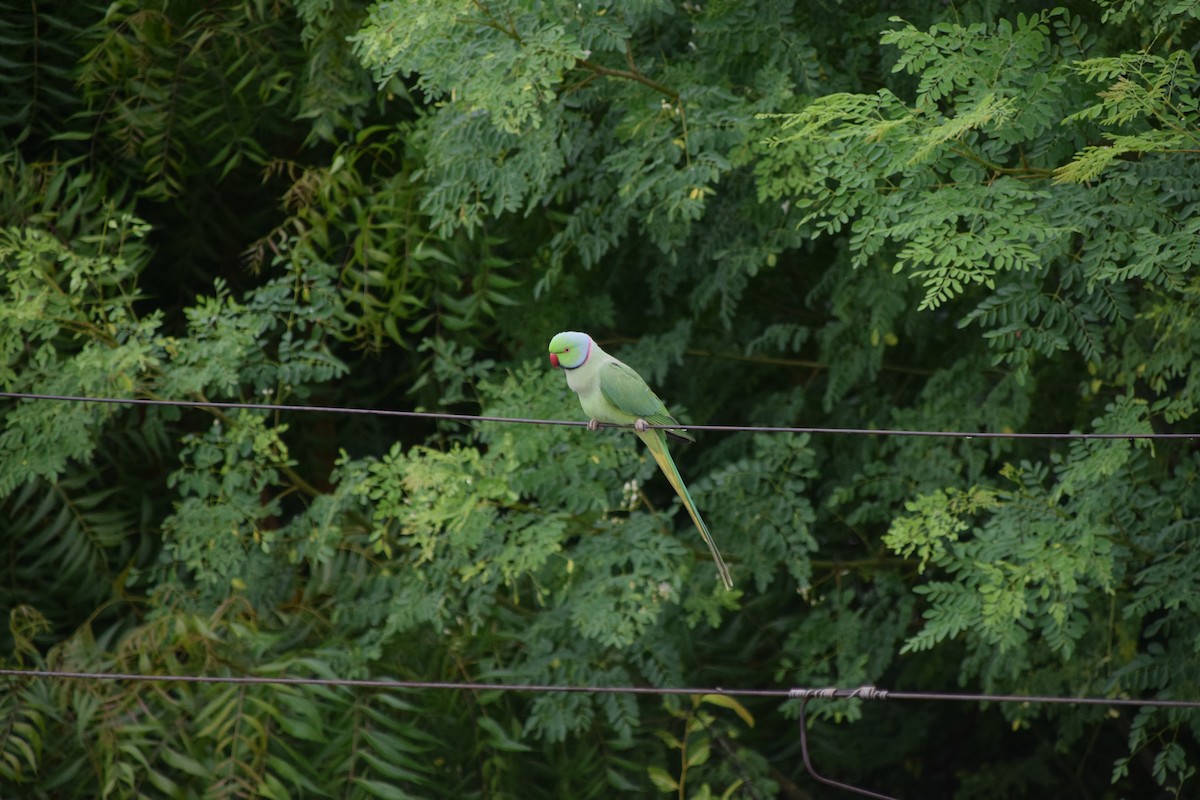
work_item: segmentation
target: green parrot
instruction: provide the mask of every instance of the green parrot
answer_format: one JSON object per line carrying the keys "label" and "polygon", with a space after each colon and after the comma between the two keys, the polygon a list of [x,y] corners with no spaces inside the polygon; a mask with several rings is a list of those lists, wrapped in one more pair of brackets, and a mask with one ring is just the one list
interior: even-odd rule
{"label": "green parrot", "polygon": [[645,444],[678,495],[709,549],[726,588],[731,589],[733,585],[729,572],[676,467],[667,447],[667,436],[686,441],[695,441],[683,428],[672,429],[648,428],[647,424],[662,425],[678,425],[661,400],[632,368],[602,350],[587,333],[568,331],[555,335],[549,345],[549,358],[553,367],[565,369],[568,386],[578,394],[582,408],[590,418],[588,428],[595,431],[601,422],[634,426],[636,434]]}

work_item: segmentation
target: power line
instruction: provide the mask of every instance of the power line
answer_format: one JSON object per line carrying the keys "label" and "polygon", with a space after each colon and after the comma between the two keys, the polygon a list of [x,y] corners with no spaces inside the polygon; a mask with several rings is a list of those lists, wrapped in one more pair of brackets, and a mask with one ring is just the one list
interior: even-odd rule
{"label": "power line", "polygon": [[832,699],[854,698],[880,700],[965,702],[983,702],[1140,707],[1147,706],[1169,708],[1200,708],[1200,700],[1187,700],[1119,698],[981,693],[912,692],[878,689],[872,686],[865,686],[852,689],[829,688],[821,689],[792,689],[787,691],[790,698],[807,699],[821,698]]}
{"label": "power line", "polygon": [[808,743],[807,705],[813,696],[803,696],[800,701],[798,718],[800,746],[802,761],[807,772],[814,780],[847,791],[878,800],[896,800],[892,796],[880,794],[868,789],[833,779],[817,772],[813,766]]}
{"label": "power line", "polygon": [[118,673],[75,671],[0,669],[0,676],[65,679],[207,684],[282,685],[411,690],[421,689],[436,690],[497,691],[539,693],[570,693],[670,695],[717,694],[736,696],[790,697],[788,689],[661,688],[657,687],[520,684],[473,682],[413,681],[386,679],[321,678],[314,677],[226,675],[148,675],[136,673]]}
{"label": "power line", "polygon": [[1,668],[0,676],[34,679],[90,680],[165,683],[314,686],[400,690],[448,690],[552,693],[629,694],[662,696],[673,695],[722,695],[736,697],[773,697],[783,699],[846,699],[957,702],[981,702],[1145,707],[1200,708],[1200,700],[1147,699],[980,693],[951,693],[889,690],[868,686],[853,688],[744,688],[569,685],[472,682],[418,681],[387,679],[371,679],[238,675],[153,675],[137,673],[54,670],[33,670]]}
{"label": "power line", "polygon": [[1177,700],[968,693],[915,692],[882,690],[872,686],[853,688],[729,689],[723,688],[565,685],[427,681],[270,676],[158,675],[55,670],[0,669],[0,676],[29,679],[91,680],[166,683],[308,686],[410,690],[502,691],[506,692],[665,695],[711,695],[768,697],[800,699],[798,719],[801,754],[805,769],[814,780],[839,789],[879,800],[895,800],[892,796],[833,779],[816,771],[809,750],[807,723],[807,705],[814,699],[860,698],[866,700],[890,700],[1095,705],[1139,707],[1200,708],[1200,700]]}
{"label": "power line", "polygon": [[1025,704],[1056,704],[1191,708],[1200,708],[1200,701],[1162,700],[1145,701],[1127,698],[1076,697],[967,693],[908,692],[881,690],[869,685],[853,689],[792,689],[789,696],[800,699],[798,718],[800,751],[805,771],[816,781],[842,790],[878,800],[897,800],[891,795],[882,794],[866,788],[834,779],[816,771],[810,753],[807,724],[807,705],[812,699],[856,697],[873,700],[891,699],[908,700],[989,702],[1019,702]]}
{"label": "power line", "polygon": [[314,413],[331,413],[357,415],[431,419],[470,422],[489,422],[523,424],[537,424],[586,427],[588,423],[583,421],[549,420],[530,418],[485,416],[436,412],[410,411],[386,409],[309,405],[297,405],[220,401],[200,401],[136,398],[92,397],[67,395],[9,392],[0,392],[0,398],[58,401],[109,404],[125,404],[145,406],[158,406],[208,409],[278,411]]}
{"label": "power line", "polygon": [[[214,409],[343,414],[455,421],[581,427],[589,426],[586,421],[460,414],[441,412],[411,411],[373,408],[215,401],[200,401],[136,398],[101,397],[0,391],[0,398],[29,400]],[[671,429],[684,428],[691,431],[732,432],[909,437],[932,437],[966,439],[1037,440],[1183,440],[1200,439],[1200,433],[1127,432],[1119,433],[1051,432],[1044,433],[852,428],[788,426],[690,425],[648,425],[652,429]],[[630,428],[634,426],[600,423],[603,428]]]}

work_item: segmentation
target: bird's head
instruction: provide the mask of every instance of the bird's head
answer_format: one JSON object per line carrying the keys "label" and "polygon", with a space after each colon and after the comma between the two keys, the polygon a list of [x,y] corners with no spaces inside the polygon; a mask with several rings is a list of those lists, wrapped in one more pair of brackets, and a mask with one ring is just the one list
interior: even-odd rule
{"label": "bird's head", "polygon": [[566,331],[555,335],[549,343],[549,359],[554,368],[574,369],[582,365],[588,358],[592,350],[593,342],[590,336],[584,333],[571,331]]}

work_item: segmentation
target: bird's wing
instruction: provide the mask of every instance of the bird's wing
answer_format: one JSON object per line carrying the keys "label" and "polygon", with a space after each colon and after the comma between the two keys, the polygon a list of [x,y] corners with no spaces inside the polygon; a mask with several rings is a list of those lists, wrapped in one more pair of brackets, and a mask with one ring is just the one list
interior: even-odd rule
{"label": "bird's wing", "polygon": [[[602,367],[599,380],[601,392],[608,401],[619,410],[636,418],[640,418],[653,425],[679,426],[678,421],[670,415],[662,401],[649,387],[637,372],[622,362],[614,360]],[[694,438],[681,429],[667,431],[668,436],[693,442]]]}

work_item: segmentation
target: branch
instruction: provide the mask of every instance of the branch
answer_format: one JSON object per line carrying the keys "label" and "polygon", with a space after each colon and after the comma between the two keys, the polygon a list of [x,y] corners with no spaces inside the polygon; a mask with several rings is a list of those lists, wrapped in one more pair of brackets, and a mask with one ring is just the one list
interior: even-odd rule
{"label": "branch", "polygon": [[[312,498],[318,497],[323,493],[305,479],[289,465],[281,462],[272,465],[291,481],[293,488]],[[205,408],[204,410],[211,414],[228,428],[233,426],[233,420],[221,410],[216,408]],[[148,398],[155,399],[161,399],[153,392],[143,388],[142,394]],[[197,392],[198,399],[203,403],[209,399]]]}
{"label": "branch", "polygon": [[[802,368],[820,371],[829,368],[825,362],[803,359],[766,356],[757,356],[728,352],[718,352],[695,348],[688,348],[683,351],[686,355],[759,364]],[[916,375],[931,376],[938,370],[895,365],[881,364],[880,370]],[[600,344],[612,342],[628,344],[638,343],[639,338],[619,336],[605,338]],[[998,370],[989,370],[989,372],[1003,373]]]}
{"label": "branch", "polygon": [[[625,42],[625,57],[630,69],[626,70],[610,68],[588,59],[581,59],[577,61],[578,66],[602,76],[621,78],[642,84],[666,96],[674,102],[679,101],[679,93],[671,88],[652,79],[637,70],[628,41]],[[475,0],[474,5],[484,15],[484,19],[461,18],[465,21],[474,22],[493,29],[509,37],[519,44],[523,44],[523,39],[514,24],[505,25],[499,21],[486,4],[480,0]]]}
{"label": "branch", "polygon": [[952,147],[951,152],[978,164],[998,175],[1009,175],[1019,178],[1042,179],[1054,177],[1054,169],[1037,168],[1028,166],[1014,167],[1005,167],[990,161],[964,147]]}
{"label": "branch", "polygon": [[667,86],[654,80],[635,70],[624,70],[607,67],[588,59],[581,59],[576,63],[581,67],[599,75],[621,78],[640,83],[668,97],[674,102],[679,101],[679,93]]}

